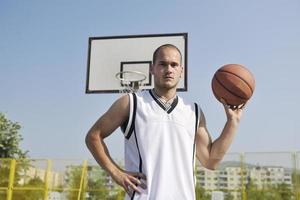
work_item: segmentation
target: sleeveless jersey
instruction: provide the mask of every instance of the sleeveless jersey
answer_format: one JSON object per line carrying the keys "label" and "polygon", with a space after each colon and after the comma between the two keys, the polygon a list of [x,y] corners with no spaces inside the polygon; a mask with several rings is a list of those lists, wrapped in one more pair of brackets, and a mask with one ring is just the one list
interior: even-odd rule
{"label": "sleeveless jersey", "polygon": [[177,96],[174,100],[170,107],[166,110],[160,101],[155,96],[151,90],[129,94],[130,104],[130,109],[129,118],[127,124],[123,129],[125,140],[125,167],[126,171],[136,172],[140,172],[145,174],[147,178],[146,183],[147,189],[138,188],[142,191],[142,194],[134,193],[132,197],[126,195],[125,200],[195,200],[195,178],[194,174],[195,162],[195,135],[199,122],[199,110],[196,103],[189,103]]}

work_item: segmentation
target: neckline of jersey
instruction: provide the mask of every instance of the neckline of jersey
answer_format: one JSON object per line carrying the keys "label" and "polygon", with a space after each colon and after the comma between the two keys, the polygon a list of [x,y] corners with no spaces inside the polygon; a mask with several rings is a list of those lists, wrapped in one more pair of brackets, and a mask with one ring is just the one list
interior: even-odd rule
{"label": "neckline of jersey", "polygon": [[159,97],[153,90],[149,90],[149,92],[152,97],[155,101],[163,110],[169,114],[174,110],[178,103],[178,96],[176,95],[173,100],[172,103],[168,104],[164,103]]}

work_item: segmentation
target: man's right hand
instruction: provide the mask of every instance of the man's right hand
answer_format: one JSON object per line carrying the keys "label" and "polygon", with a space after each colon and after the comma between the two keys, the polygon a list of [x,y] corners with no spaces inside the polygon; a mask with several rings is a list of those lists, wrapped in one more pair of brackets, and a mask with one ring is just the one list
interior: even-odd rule
{"label": "man's right hand", "polygon": [[148,188],[147,187],[145,183],[146,179],[146,176],[142,173],[137,172],[133,172],[123,171],[119,170],[116,174],[112,175],[112,177],[116,182],[118,184],[122,187],[123,187],[126,192],[130,197],[133,195],[134,191],[138,193],[139,194],[141,194],[141,190],[138,188],[139,186],[144,189]]}

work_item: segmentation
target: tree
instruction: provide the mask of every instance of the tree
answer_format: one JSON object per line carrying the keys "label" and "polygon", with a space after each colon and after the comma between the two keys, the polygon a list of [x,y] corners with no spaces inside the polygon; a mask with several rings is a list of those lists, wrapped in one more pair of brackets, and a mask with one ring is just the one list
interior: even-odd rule
{"label": "tree", "polygon": [[235,199],[234,196],[231,191],[227,190],[220,190],[224,192],[225,196],[224,200],[234,200]]}
{"label": "tree", "polygon": [[293,199],[294,195],[291,187],[288,187],[290,186],[284,183],[279,183],[281,184],[277,184],[274,189],[278,192],[279,195],[281,200],[288,200]]}
{"label": "tree", "polygon": [[246,186],[246,191],[247,199],[252,200],[265,200],[265,194],[264,196],[265,191],[258,188],[256,184],[255,185],[251,179],[250,179],[247,185]]}
{"label": "tree", "polygon": [[[13,195],[13,199],[32,200],[39,200],[43,199],[44,195],[44,191],[42,190],[38,190],[39,189],[35,190],[23,190],[15,191]],[[32,187],[41,188],[44,184],[44,182],[38,177],[34,177],[27,182],[29,183],[24,184],[23,187]]]}
{"label": "tree", "polygon": [[288,185],[284,183],[276,184],[272,185],[272,184],[265,185],[263,188],[259,188],[251,181],[247,184],[246,189],[247,199],[250,200],[289,200],[294,198],[294,196],[292,190]]}
{"label": "tree", "polygon": [[207,193],[203,187],[201,187],[201,186],[198,182],[195,189],[196,197],[196,199],[199,200],[209,200],[211,199],[211,195]]}
{"label": "tree", "polygon": [[[116,187],[113,187],[109,189],[107,185],[106,184],[106,179],[105,171],[101,170],[99,166],[89,166],[87,169],[87,181],[86,185],[83,186],[83,190],[80,196],[81,196],[80,199],[95,200],[101,199],[105,199],[109,200],[111,199],[115,199],[115,196],[119,195],[123,195],[116,191]],[[80,165],[69,165],[71,166],[67,166],[66,179],[67,188],[72,189],[79,189],[80,185],[83,167]],[[67,199],[70,200],[76,199],[77,200],[78,196],[78,192],[76,192],[71,190],[67,192]]]}
{"label": "tree", "polygon": [[19,161],[18,165],[16,167],[15,180],[13,181],[18,182],[19,178],[19,172],[22,170],[26,169],[26,167],[28,167],[27,161],[23,160],[27,157],[27,151],[23,151],[20,147],[20,143],[23,139],[19,132],[21,128],[20,124],[16,122],[12,122],[11,120],[7,119],[5,115],[2,113],[0,113],[0,158],[6,158],[1,160],[0,161],[0,187],[6,187],[8,186],[9,178],[8,176],[10,171],[10,160],[5,159],[7,158],[20,159],[25,161]]}
{"label": "tree", "polygon": [[89,166],[88,171],[88,178],[87,185],[89,197],[88,200],[106,199],[108,200],[112,199],[116,199],[119,194],[120,197],[123,193],[118,192],[116,187],[114,183],[106,173],[104,170],[103,170],[98,166]]}
{"label": "tree", "polygon": [[[78,198],[78,192],[73,190],[79,189],[81,180],[82,170],[82,166],[78,165],[69,165],[71,166],[67,166],[66,178],[67,188],[71,189],[71,190],[67,192],[67,199],[74,200]],[[83,197],[82,193],[81,195],[81,199]]]}
{"label": "tree", "polygon": [[[300,175],[299,170],[295,169],[294,169],[292,173],[292,182],[294,187],[294,191],[298,198],[299,200],[300,198]],[[300,154],[299,157],[300,159]]]}
{"label": "tree", "polygon": [[7,119],[5,115],[2,113],[0,113],[0,158],[8,158],[23,159],[27,157],[27,155],[28,151],[24,151],[19,147],[20,143],[23,139],[19,132],[21,128],[20,124],[16,122],[12,122],[11,120]]}

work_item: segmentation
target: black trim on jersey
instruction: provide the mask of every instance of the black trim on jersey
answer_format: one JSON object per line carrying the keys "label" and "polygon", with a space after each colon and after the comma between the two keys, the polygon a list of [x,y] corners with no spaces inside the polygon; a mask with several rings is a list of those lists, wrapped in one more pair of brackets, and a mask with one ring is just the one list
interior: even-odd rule
{"label": "black trim on jersey", "polygon": [[140,160],[139,167],[139,172],[142,173],[142,158],[140,152],[138,143],[135,129],[134,132],[134,134],[135,138],[138,151],[139,155],[139,162]]}
{"label": "black trim on jersey", "polygon": [[[142,162],[143,164],[142,159],[140,152],[137,138],[136,133],[136,132],[134,129],[133,131],[135,139],[138,152],[139,156],[139,172],[142,173]],[[136,192],[134,191],[132,196],[131,199],[132,200],[133,200]]]}
{"label": "black trim on jersey", "polygon": [[199,112],[197,103],[194,103],[195,107],[195,133],[194,137],[193,152],[193,156],[192,160],[193,160],[192,164],[193,168],[193,176],[195,176],[194,162],[195,154],[196,138],[196,136],[198,128]]}
{"label": "black trim on jersey", "polygon": [[131,199],[132,200],[133,200],[135,195],[136,191],[134,191],[132,196]]}
{"label": "black trim on jersey", "polygon": [[131,123],[130,126],[130,128],[126,137],[126,139],[129,139],[131,136],[134,130],[135,119],[137,107],[137,98],[135,93],[132,93],[133,99],[133,108],[132,119],[130,123]]}
{"label": "black trim on jersey", "polygon": [[163,104],[156,98],[152,92],[152,90],[149,90],[149,92],[152,97],[160,107],[164,110],[165,110],[165,108]]}
{"label": "black trim on jersey", "polygon": [[170,109],[166,112],[169,114],[173,111],[178,103],[178,98],[176,95],[176,97],[172,103]]}
{"label": "black trim on jersey", "polygon": [[170,106],[170,107],[167,111],[165,105],[158,99],[156,98],[152,91],[153,90],[149,90],[149,92],[152,97],[159,106],[169,114],[172,112],[177,105],[178,103],[178,96],[176,96],[174,100]]}

